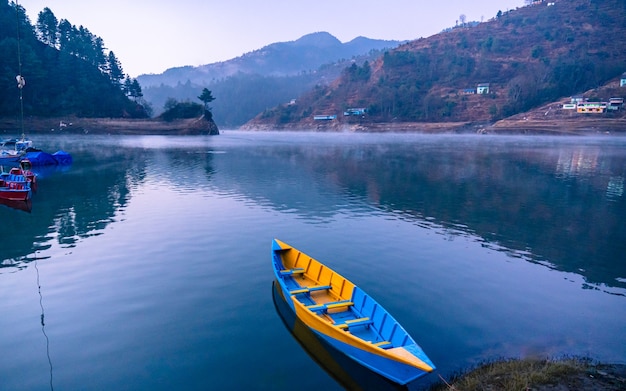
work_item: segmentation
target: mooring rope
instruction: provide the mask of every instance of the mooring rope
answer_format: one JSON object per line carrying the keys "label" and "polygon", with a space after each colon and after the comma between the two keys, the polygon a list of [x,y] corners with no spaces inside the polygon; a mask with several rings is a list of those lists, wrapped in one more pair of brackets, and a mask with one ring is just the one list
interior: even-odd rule
{"label": "mooring rope", "polygon": [[42,328],[42,332],[45,338],[46,342],[46,352],[50,370],[50,387],[51,391],[55,390],[53,389],[53,369],[50,354],[49,343],[49,339],[45,331],[45,317],[43,303],[43,299],[41,291],[40,278],[39,271],[37,263],[37,259],[35,257],[34,265],[37,275],[37,283],[38,291],[40,299],[39,301],[41,310],[41,314],[40,319]]}
{"label": "mooring rope", "polygon": [[25,138],[24,123],[24,116],[23,93],[23,88],[25,84],[25,80],[22,75],[21,47],[20,46],[20,22],[19,13],[20,7],[18,1],[15,1],[16,9],[16,19],[17,41],[18,70],[18,74],[16,78],[19,91],[20,111],[20,125],[21,129],[22,139],[23,141]]}

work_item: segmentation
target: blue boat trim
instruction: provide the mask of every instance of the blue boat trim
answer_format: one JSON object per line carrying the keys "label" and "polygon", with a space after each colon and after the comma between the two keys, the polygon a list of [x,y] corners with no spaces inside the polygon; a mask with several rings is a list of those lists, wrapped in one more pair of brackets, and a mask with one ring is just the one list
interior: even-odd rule
{"label": "blue boat trim", "polygon": [[304,269],[302,268],[294,268],[296,269],[285,270],[281,270],[280,273],[285,276],[287,275],[298,274],[304,273]]}
{"label": "blue boat trim", "polygon": [[373,322],[369,317],[362,317],[364,318],[353,319],[347,320],[342,323],[335,323],[334,326],[343,329],[347,330],[351,327],[362,326],[366,326],[374,323]]}

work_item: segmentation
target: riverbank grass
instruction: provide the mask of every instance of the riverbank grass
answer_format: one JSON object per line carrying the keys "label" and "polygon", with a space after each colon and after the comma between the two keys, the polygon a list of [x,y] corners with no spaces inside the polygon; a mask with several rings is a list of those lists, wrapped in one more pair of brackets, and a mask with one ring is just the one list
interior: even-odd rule
{"label": "riverbank grass", "polygon": [[593,364],[591,360],[579,358],[567,358],[558,360],[542,359],[513,359],[487,363],[471,371],[454,376],[450,381],[444,381],[433,386],[430,391],[454,390],[459,391],[497,390],[506,391],[532,390],[536,391],[555,390],[565,391],[570,390],[619,390],[626,386],[626,379],[624,379],[624,366]]}

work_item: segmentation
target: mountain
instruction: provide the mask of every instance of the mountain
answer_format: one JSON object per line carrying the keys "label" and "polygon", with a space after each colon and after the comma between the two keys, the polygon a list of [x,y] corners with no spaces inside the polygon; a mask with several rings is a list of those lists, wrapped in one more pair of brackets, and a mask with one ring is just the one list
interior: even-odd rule
{"label": "mountain", "polygon": [[144,99],[150,103],[157,115],[169,99],[195,101],[203,88],[207,87],[211,89],[216,99],[212,105],[213,117],[220,128],[236,128],[253,118],[260,112],[282,103],[288,102],[317,85],[325,85],[336,79],[344,68],[353,63],[361,64],[367,61],[371,61],[380,56],[383,50],[398,46],[402,42],[396,41],[378,40],[360,37],[343,44],[336,38],[327,32],[319,32],[303,36],[296,41],[275,43],[227,61],[196,67],[187,66],[169,69],[160,75],[142,75],[137,78],[142,87]]}
{"label": "mountain", "polygon": [[295,41],[274,43],[230,60],[196,67],[190,66],[171,68],[160,74],[139,75],[137,78],[143,89],[160,85],[173,86],[189,81],[193,84],[205,86],[220,80],[240,73],[267,76],[293,76],[305,72],[313,72],[323,65],[366,54],[373,50],[381,50],[396,47],[402,42],[398,41],[380,40],[358,37],[347,43],[342,43],[332,35],[326,32],[318,32],[303,36]]}
{"label": "mountain", "polygon": [[[598,87],[619,77],[626,69],[626,49],[623,38],[626,34],[626,2],[622,0],[554,0],[550,2],[537,1],[532,5],[502,13],[484,23],[466,24],[427,38],[409,42],[386,52],[374,61],[363,65],[351,64],[335,82],[314,89],[299,97],[296,105],[282,105],[261,113],[247,127],[316,127],[321,123],[313,118],[315,114],[338,115],[335,123],[446,122],[490,122],[529,110],[535,107]],[[348,108],[365,108],[366,115],[342,116]],[[488,84],[486,93],[477,95],[479,84]]]}

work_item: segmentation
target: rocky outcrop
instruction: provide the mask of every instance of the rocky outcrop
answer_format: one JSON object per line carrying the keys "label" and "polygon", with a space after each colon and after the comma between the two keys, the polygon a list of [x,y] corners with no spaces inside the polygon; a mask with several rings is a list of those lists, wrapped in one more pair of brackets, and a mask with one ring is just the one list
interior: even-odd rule
{"label": "rocky outcrop", "polygon": [[214,135],[219,135],[219,130],[216,124],[213,119],[210,111],[205,111],[204,115],[201,117],[192,121],[189,125],[189,130],[197,132],[197,134]]}

